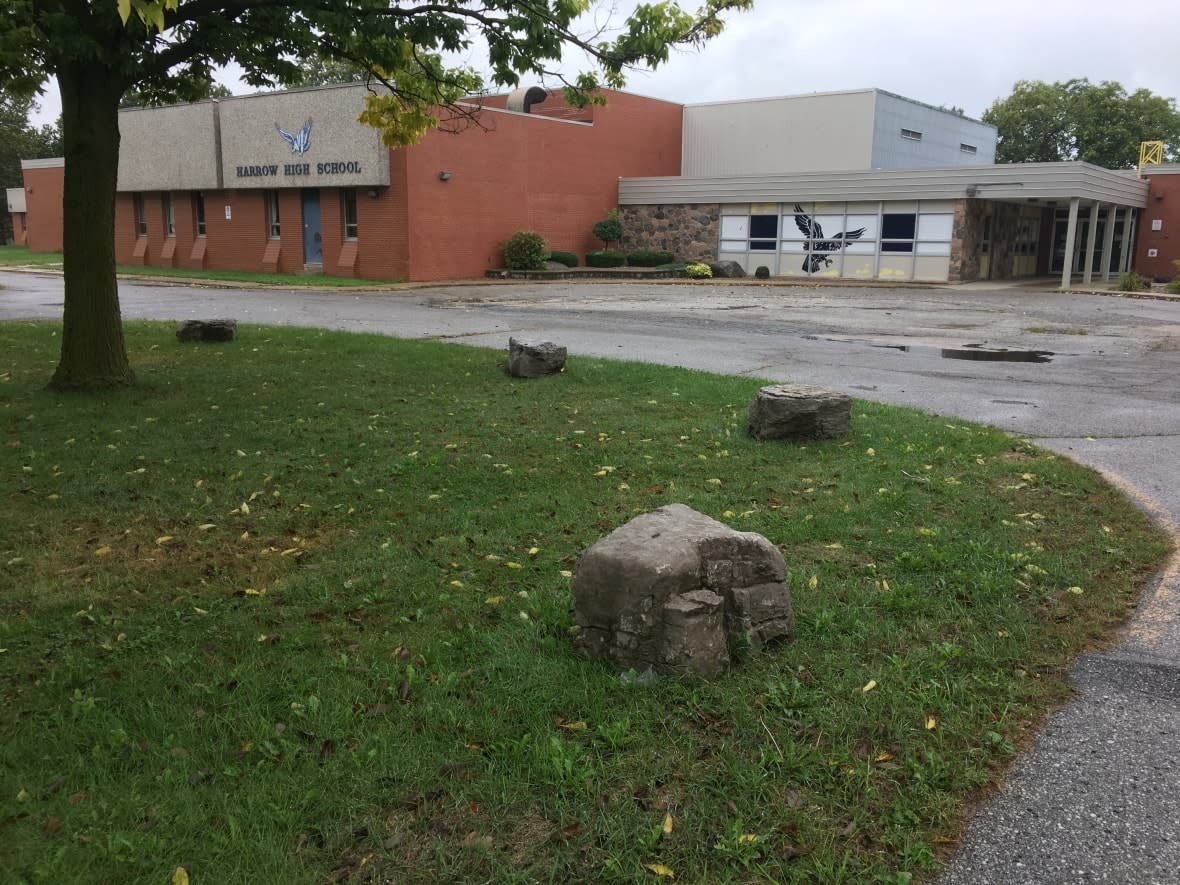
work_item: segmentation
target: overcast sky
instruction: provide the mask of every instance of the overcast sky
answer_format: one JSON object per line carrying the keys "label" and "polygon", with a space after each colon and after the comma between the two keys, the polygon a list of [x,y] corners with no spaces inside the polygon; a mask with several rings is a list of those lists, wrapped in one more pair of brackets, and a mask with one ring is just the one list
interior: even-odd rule
{"label": "overcast sky", "polygon": [[[970,116],[979,117],[994,100],[1008,95],[1017,79],[1054,81],[1088,77],[1091,81],[1114,80],[1131,91],[1141,87],[1168,98],[1180,98],[1180,64],[1176,61],[1180,36],[1180,2],[1168,0],[1152,4],[1090,0],[782,0],[755,0],[754,11],[731,16],[725,32],[698,53],[678,54],[656,72],[631,74],[626,89],[635,93],[687,103],[876,87],[933,105],[959,106]],[[55,90],[44,95],[37,123],[54,121],[61,110]],[[235,93],[251,92],[228,74],[223,78]],[[621,0],[615,6],[624,13],[633,3]],[[578,70],[577,59],[569,59],[569,70]],[[696,8],[698,0],[686,0],[685,8]],[[478,56],[469,61],[478,68]]]}

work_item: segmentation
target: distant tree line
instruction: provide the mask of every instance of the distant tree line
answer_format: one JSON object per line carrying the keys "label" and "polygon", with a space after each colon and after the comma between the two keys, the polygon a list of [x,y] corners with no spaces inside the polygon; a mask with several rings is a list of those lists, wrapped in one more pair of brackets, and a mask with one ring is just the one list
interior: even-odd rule
{"label": "distant tree line", "polygon": [[1166,162],[1175,162],[1180,156],[1180,115],[1174,98],[1164,98],[1142,88],[1128,94],[1120,83],[1105,81],[1096,84],[1083,78],[1053,83],[1023,80],[1016,83],[1011,95],[995,101],[982,116],[983,121],[996,126],[998,131],[997,163],[1083,161],[1111,169],[1133,169],[1138,163],[1140,144],[1144,141],[1164,141]]}
{"label": "distant tree line", "polygon": [[[21,98],[0,90],[0,187],[5,188],[23,187],[21,160],[62,156],[60,123],[36,128],[29,124],[29,116],[37,107],[32,99]],[[11,219],[5,208],[0,214],[0,244],[7,243],[13,235]]]}

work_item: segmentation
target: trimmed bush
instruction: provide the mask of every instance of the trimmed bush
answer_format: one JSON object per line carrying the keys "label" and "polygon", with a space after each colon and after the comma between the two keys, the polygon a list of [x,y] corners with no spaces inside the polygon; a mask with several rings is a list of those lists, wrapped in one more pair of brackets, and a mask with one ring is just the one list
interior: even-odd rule
{"label": "trimmed bush", "polygon": [[586,258],[586,264],[589,267],[604,268],[621,267],[625,264],[626,256],[622,252],[615,250],[605,249],[587,253]]}
{"label": "trimmed bush", "polygon": [[645,249],[627,253],[626,260],[627,266],[642,267],[655,267],[672,263],[676,257],[669,251]]}
{"label": "trimmed bush", "polygon": [[708,279],[713,277],[712,271],[708,264],[702,263],[689,264],[685,268],[685,272],[691,279]]}
{"label": "trimmed bush", "polygon": [[511,236],[503,247],[506,267],[512,270],[535,270],[543,268],[546,257],[549,253],[543,237],[539,233],[532,231],[518,231]]}
{"label": "trimmed bush", "polygon": [[605,247],[609,247],[611,242],[618,242],[622,239],[624,231],[618,208],[608,210],[606,218],[596,223],[592,229],[592,235],[603,241]]}
{"label": "trimmed bush", "polygon": [[766,266],[758,266],[754,273],[755,278],[761,279],[765,279],[769,278],[770,274],[769,268]]}
{"label": "trimmed bush", "polygon": [[549,261],[560,263],[571,268],[579,266],[579,259],[575,254],[563,251],[551,251],[548,257]]}

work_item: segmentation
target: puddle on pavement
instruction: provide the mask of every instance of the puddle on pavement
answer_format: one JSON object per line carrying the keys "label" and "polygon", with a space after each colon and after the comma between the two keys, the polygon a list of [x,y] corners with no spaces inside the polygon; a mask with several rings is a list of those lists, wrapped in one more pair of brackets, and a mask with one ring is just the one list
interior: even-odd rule
{"label": "puddle on pavement", "polygon": [[875,344],[869,346],[881,349],[893,349],[902,352],[922,352],[931,353],[935,351],[944,359],[999,362],[1046,363],[1051,361],[1055,353],[1050,351],[1034,350],[1016,350],[1001,348],[988,348],[978,344],[970,344],[960,348],[938,348],[922,346]]}

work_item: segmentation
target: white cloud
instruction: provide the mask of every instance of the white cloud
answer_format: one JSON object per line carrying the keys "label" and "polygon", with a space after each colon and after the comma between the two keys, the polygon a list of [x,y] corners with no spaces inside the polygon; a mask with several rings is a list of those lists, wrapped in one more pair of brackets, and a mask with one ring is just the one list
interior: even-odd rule
{"label": "white cloud", "polygon": [[[1166,2],[1147,8],[1129,3],[1120,6],[1094,0],[916,0],[756,0],[753,12],[733,15],[725,32],[698,53],[678,53],[656,72],[631,74],[627,88],[632,92],[685,103],[876,87],[931,104],[959,106],[976,118],[995,100],[1007,96],[1018,79],[1056,81],[1078,77],[1117,81],[1130,91],[1142,87],[1165,97],[1180,97],[1180,67],[1174,63],[1176,34],[1180,34],[1180,3]],[[38,122],[53,122],[61,108],[55,92],[44,97]],[[222,79],[237,92],[252,92],[227,73]],[[634,3],[619,3],[620,15]]]}

